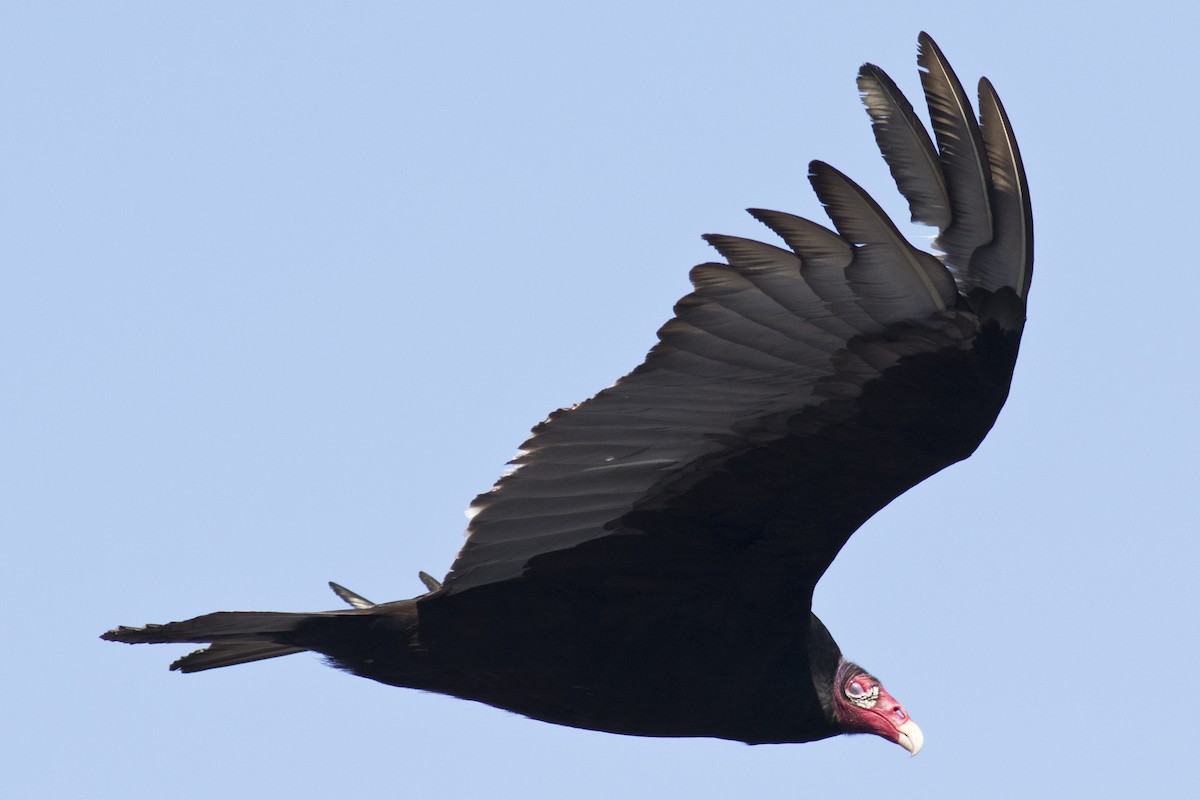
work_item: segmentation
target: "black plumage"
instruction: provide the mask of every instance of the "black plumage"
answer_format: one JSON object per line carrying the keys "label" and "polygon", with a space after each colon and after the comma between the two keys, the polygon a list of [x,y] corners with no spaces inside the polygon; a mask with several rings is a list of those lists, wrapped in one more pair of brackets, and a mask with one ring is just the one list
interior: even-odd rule
{"label": "black plumage", "polygon": [[221,612],[167,625],[114,629],[103,638],[127,642],[203,642],[211,646],[181,659],[171,668],[191,672],[312,650],[342,669],[379,681],[477,700],[550,722],[627,734],[719,737],[755,743],[809,741],[845,732],[874,732],[917,752],[922,734],[876,679],[847,660],[811,608],[813,588],[851,534],[893,498],[935,472],[970,455],[990,429],[1006,398],[1022,332],[1032,265],[1032,220],[1025,176],[1011,126],[989,82],[980,82],[981,127],[954,73],[933,41],[922,33],[919,61],[934,131],[932,140],[907,100],[879,67],[864,65],[858,79],[878,143],[915,220],[938,226],[942,259],[912,247],[867,193],[826,163],[812,162],[809,177],[837,232],[783,212],[751,209],[790,249],[730,236],[705,237],[728,262],[701,264],[690,273],[695,290],[680,300],[644,363],[607,390],[538,424],[506,475],[473,502],[469,536],[443,583],[424,576],[429,593],[380,606],[334,584],[351,609],[317,613]]}

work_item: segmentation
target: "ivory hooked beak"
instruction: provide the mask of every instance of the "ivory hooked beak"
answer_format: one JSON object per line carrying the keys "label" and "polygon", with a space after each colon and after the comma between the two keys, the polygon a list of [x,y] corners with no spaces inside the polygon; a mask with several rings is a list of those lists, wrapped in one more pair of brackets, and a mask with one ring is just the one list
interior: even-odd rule
{"label": "ivory hooked beak", "polygon": [[897,743],[910,752],[911,756],[917,755],[923,747],[924,737],[920,728],[910,718],[897,728],[898,734]]}

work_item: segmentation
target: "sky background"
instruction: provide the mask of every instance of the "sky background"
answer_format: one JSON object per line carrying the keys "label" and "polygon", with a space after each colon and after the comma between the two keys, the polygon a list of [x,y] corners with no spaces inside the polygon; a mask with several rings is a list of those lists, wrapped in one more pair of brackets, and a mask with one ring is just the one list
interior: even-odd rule
{"label": "sky background", "polygon": [[[867,796],[942,798],[1193,796],[1196,743],[1194,671],[1198,659],[1197,364],[1197,106],[1191,94],[1198,12],[1184,4],[1090,5],[1039,3],[639,3],[11,3],[0,8],[0,553],[4,610],[0,796],[74,798],[331,797],[684,798]],[[465,504],[494,481],[533,423],[607,385],[640,361],[697,263],[716,257],[699,234],[770,235],[741,209],[766,206],[824,219],[805,177],[808,160],[821,157],[849,173],[901,221],[908,218],[875,146],[853,80],[862,61],[880,64],[917,100],[916,34],[929,29],[969,88],[984,73],[996,84],[1018,132],[1033,193],[1038,248],[1028,324],[1009,404],[976,456],[911,490],[857,533],[818,588],[815,607],[848,655],[877,673],[926,731],[920,758],[870,735],[788,746],[632,738],[555,727],[464,701],[385,687],[330,670],[310,654],[186,677],[165,668],[190,646],[126,647],[99,641],[102,630],[229,609],[321,610],[340,606],[324,583],[332,578],[376,601],[418,594],[417,570],[443,575],[461,543]]]}

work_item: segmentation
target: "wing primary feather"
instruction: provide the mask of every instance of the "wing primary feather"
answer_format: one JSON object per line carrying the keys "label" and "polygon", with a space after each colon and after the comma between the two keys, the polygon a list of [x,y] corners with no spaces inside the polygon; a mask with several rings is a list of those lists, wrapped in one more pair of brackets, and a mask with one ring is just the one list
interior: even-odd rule
{"label": "wing primary feather", "polygon": [[919,36],[918,63],[950,200],[952,216],[950,224],[933,243],[946,254],[946,262],[959,273],[960,279],[971,284],[968,269],[973,251],[991,240],[993,225],[990,198],[991,177],[986,151],[974,112],[961,84],[939,47],[929,35],[923,32]]}
{"label": "wing primary feather", "polygon": [[758,212],[787,229],[795,255],[775,247],[756,242],[754,247],[744,244],[750,240],[709,234],[703,237],[723,254],[738,272],[768,294],[787,306],[795,318],[842,339],[862,332],[873,325],[865,313],[854,304],[844,272],[853,259],[853,247],[834,232],[802,218],[775,212]]}
{"label": "wing primary feather", "polygon": [[979,83],[981,129],[992,179],[992,202],[995,232],[989,245],[980,249],[972,259],[970,270],[980,286],[991,291],[1006,286],[1012,286],[1021,298],[1026,298],[1031,281],[1033,261],[1033,229],[1030,197],[1021,155],[1007,114],[993,86],[987,78],[982,78]]}
{"label": "wing primary feather", "polygon": [[781,263],[793,265],[798,273],[802,262],[794,252],[769,244],[746,238],[721,234],[706,234],[701,237],[722,255],[734,267],[745,265],[752,266],[759,263]]}
{"label": "wing primary feather", "polygon": [[935,226],[943,232],[952,220],[950,201],[940,159],[927,131],[911,105],[888,75],[875,65],[866,64],[861,67],[857,82],[861,97],[872,122],[872,128],[879,148],[901,193],[908,201],[913,222]]}
{"label": "wing primary feather", "polygon": [[850,264],[853,254],[852,247],[834,232],[805,218],[783,212],[754,208],[750,208],[748,212],[782,238],[806,266],[827,266],[844,268]]}
{"label": "wing primary feather", "polygon": [[[928,313],[945,310],[957,293],[955,283],[941,264],[912,247],[869,194],[841,172],[823,162],[810,162],[810,177],[813,187],[839,232],[845,239],[860,246],[847,273],[861,301],[872,306],[868,311],[878,321],[887,324],[915,313],[914,301]],[[885,252],[876,257],[881,247]]]}

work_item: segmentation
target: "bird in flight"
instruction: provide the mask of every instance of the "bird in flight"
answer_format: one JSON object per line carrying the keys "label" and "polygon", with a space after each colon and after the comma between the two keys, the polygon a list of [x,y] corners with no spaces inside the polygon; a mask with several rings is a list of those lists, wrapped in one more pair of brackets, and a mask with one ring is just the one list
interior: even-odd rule
{"label": "bird in flight", "polygon": [[809,178],[833,229],[784,212],[750,209],[787,247],[719,234],[705,237],[726,262],[701,264],[690,271],[694,290],[680,300],[643,363],[615,384],[572,408],[556,411],[535,428],[504,476],[471,504],[467,541],[442,582],[423,574],[426,594],[380,605],[331,583],[350,609],[311,613],[220,612],[162,625],[115,628],[101,638],[128,643],[204,643],[209,646],[178,659],[170,669],[195,672],[308,651],[322,654],[336,668],[381,682],[474,700],[548,722],[615,733],[667,737],[714,737],[753,743],[808,742],[846,733],[874,733],[917,754],[923,733],[876,677],[846,658],[811,607],[814,587],[853,532],[882,507],[918,482],[972,453],[990,430],[1007,396],[1024,323],[1033,262],[1032,215],[1025,174],[1009,120],[989,80],[979,81],[979,116],[938,46],[922,32],[917,57],[934,137],[890,78],[874,64],[863,65],[857,80],[879,146],[914,221],[936,227],[939,258],[910,245],[867,192],[827,163],[811,162]]}

